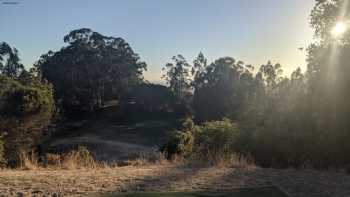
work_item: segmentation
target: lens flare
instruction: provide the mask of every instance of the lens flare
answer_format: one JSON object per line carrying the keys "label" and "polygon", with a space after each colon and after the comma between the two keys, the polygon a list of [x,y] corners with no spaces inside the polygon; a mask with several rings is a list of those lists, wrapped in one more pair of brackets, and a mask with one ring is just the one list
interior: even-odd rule
{"label": "lens flare", "polygon": [[337,22],[335,26],[333,28],[331,32],[332,36],[334,37],[338,37],[344,34],[347,29],[347,28],[344,22],[340,21],[338,22]]}

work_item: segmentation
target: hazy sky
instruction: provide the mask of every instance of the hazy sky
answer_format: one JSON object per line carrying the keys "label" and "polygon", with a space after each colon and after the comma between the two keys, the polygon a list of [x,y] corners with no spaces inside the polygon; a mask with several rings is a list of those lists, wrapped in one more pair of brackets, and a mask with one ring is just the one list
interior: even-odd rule
{"label": "hazy sky", "polygon": [[[163,66],[173,55],[182,54],[191,62],[201,50],[210,61],[223,56],[229,56],[257,66],[270,61],[282,63],[287,73],[299,66],[305,68],[306,52],[298,50],[299,47],[306,47],[312,40],[312,31],[308,24],[310,12],[314,4],[314,0],[171,0],[55,0],[0,0],[0,41],[5,41],[19,50],[22,61],[27,67],[31,66],[41,55],[49,50],[57,50],[64,45],[62,37],[74,29],[85,27],[109,36],[123,37],[148,65],[148,72],[145,73],[146,79],[156,82],[160,81],[160,73]],[[16,4],[9,4],[3,2],[19,2]]]}

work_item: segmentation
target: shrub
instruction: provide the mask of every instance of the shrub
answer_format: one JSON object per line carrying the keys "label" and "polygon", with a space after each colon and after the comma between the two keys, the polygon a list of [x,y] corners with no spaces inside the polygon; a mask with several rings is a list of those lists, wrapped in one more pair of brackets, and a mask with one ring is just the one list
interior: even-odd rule
{"label": "shrub", "polygon": [[193,155],[199,159],[203,159],[208,160],[215,162],[223,159],[225,160],[230,158],[232,154],[238,153],[238,143],[240,135],[240,131],[238,125],[232,122],[228,119],[223,119],[222,121],[218,121],[206,122],[200,127],[199,131],[195,135],[195,143],[193,151]]}
{"label": "shrub", "polygon": [[28,152],[39,140],[42,135],[43,131],[50,123],[54,110],[54,104],[52,87],[50,85],[34,80],[25,84],[16,81],[4,76],[0,76],[0,135],[4,136],[4,153],[9,165],[13,167],[19,164],[21,152]]}
{"label": "shrub", "polygon": [[220,121],[205,122],[204,124],[199,126],[194,124],[191,119],[187,119],[183,124],[183,129],[180,131],[175,131],[173,136],[170,139],[167,144],[164,145],[163,150],[167,156],[167,158],[171,158],[174,155],[180,155],[186,158],[198,160],[203,160],[216,163],[216,162],[224,160],[230,160],[234,154],[239,153],[239,146],[240,130],[237,124],[233,123],[228,119],[224,119]]}
{"label": "shrub", "polygon": [[195,125],[193,121],[190,119],[186,119],[183,123],[182,125],[183,129],[181,130],[176,130],[165,145],[161,148],[161,150],[165,155],[166,159],[171,159],[175,156],[177,155],[186,156],[190,154],[191,154],[193,148],[194,142],[194,134],[199,128],[199,127]]}

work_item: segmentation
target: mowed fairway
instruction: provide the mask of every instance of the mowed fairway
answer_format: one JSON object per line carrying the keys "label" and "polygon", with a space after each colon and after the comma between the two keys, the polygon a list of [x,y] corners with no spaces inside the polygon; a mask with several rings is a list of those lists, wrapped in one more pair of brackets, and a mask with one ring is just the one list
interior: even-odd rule
{"label": "mowed fairway", "polygon": [[118,194],[114,194],[103,196],[100,197],[288,197],[288,196],[276,188],[274,187],[265,187],[267,188],[249,189],[241,189],[236,191],[226,192],[174,192],[146,193],[138,193]]}

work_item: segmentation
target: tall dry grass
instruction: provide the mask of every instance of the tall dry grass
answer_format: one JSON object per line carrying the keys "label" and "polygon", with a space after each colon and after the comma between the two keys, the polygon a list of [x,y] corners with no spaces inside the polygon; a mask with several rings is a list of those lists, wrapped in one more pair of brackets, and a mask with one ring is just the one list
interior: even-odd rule
{"label": "tall dry grass", "polygon": [[[47,153],[45,157],[40,158],[33,152],[28,153],[22,152],[20,158],[20,168],[27,170],[34,170],[42,168],[55,169],[90,169],[103,168],[110,167],[110,165],[104,162],[99,162],[95,160],[90,152],[87,148],[79,146],[77,150],[73,150],[67,153],[59,154],[55,154]],[[37,161],[41,160],[41,162]]]}
{"label": "tall dry grass", "polygon": [[255,161],[253,157],[252,156],[239,154],[235,153],[237,154],[232,154],[228,156],[222,157],[216,157],[216,160],[212,160],[212,163],[217,166],[223,166],[228,167],[226,166],[237,168],[247,168],[256,167]]}
{"label": "tall dry grass", "polygon": [[19,157],[20,163],[20,169],[31,170],[35,170],[39,168],[39,165],[38,160],[36,155],[33,150],[29,153],[27,153],[23,151],[20,154],[20,159]]}
{"label": "tall dry grass", "polygon": [[73,150],[67,153],[57,154],[47,153],[45,158],[39,158],[34,152],[26,153],[22,152],[20,159],[20,169],[27,170],[32,170],[47,169],[58,170],[95,169],[103,169],[112,168],[120,166],[143,166],[156,164],[157,165],[167,165],[171,164],[197,166],[209,165],[221,167],[247,168],[256,167],[253,157],[245,156],[238,154],[225,155],[225,157],[219,156],[207,160],[199,159],[194,157],[188,158],[178,155],[173,155],[172,160],[167,160],[163,153],[159,153],[157,157],[153,156],[157,159],[149,160],[148,156],[141,152],[135,159],[125,161],[121,163],[111,163],[96,161],[93,156],[87,148],[82,146],[75,150]]}
{"label": "tall dry grass", "polygon": [[162,153],[154,154],[150,159],[149,155],[145,155],[145,153],[141,153],[137,155],[134,159],[121,162],[113,162],[97,161],[86,147],[82,146],[77,149],[78,150],[73,150],[67,153],[57,154],[48,153],[43,157],[39,158],[33,151],[29,153],[27,152],[22,152],[20,158],[20,164],[19,168],[25,170],[50,169],[56,170],[61,169],[67,170],[82,169],[101,169],[112,168],[120,166],[142,166],[154,164],[161,165],[171,163],[165,157]]}

